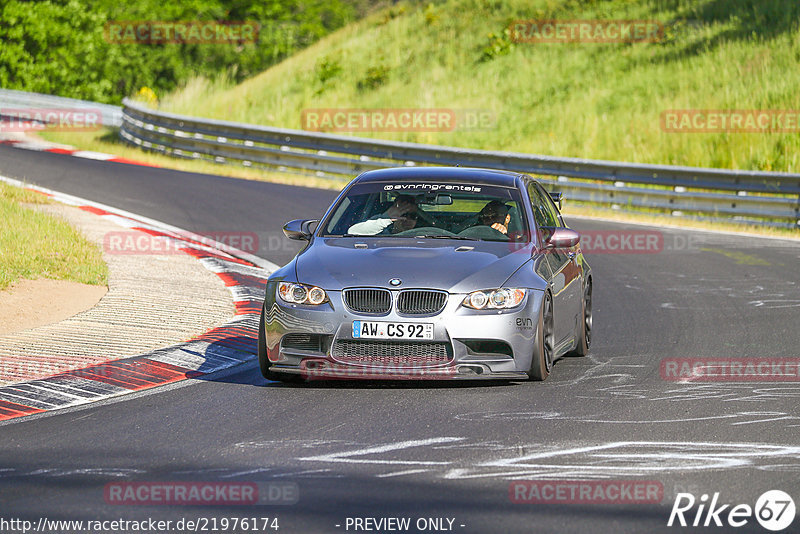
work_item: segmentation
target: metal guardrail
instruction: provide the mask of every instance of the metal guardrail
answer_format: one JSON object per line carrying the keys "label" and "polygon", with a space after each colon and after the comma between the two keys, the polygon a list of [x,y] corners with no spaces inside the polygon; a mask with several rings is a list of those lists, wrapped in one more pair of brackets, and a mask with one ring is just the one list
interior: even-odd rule
{"label": "metal guardrail", "polygon": [[633,208],[668,210],[674,214],[697,213],[712,217],[769,219],[759,223],[786,226],[800,225],[800,174],[651,165],[501,152],[395,142],[269,127],[186,116],[152,110],[138,103],[124,100],[121,136],[134,145],[180,157],[212,159],[220,163],[236,162],[247,166],[257,164],[284,170],[351,176],[370,169],[421,164],[471,166],[516,171],[558,178],[540,180],[565,192],[570,199],[609,205],[622,209]]}
{"label": "metal guardrail", "polygon": [[103,126],[120,127],[122,122],[122,107],[63,97],[5,89],[0,89],[0,115],[5,110],[12,110],[12,115],[17,115],[16,111],[38,109],[52,109],[97,110],[101,112]]}
{"label": "metal guardrail", "polygon": [[501,169],[553,177],[540,179],[544,184],[565,192],[569,199],[621,208],[668,210],[675,215],[696,214],[714,218],[736,218],[764,224],[795,227],[800,224],[800,174],[651,165],[478,150],[441,146],[393,142],[191,117],[152,110],[143,105],[126,99],[120,107],[73,99],[0,88],[0,109],[31,109],[60,108],[101,110],[104,125],[119,127],[121,137],[131,144],[177,157],[212,160],[217,162],[267,166],[283,171],[352,176],[367,170],[389,167],[420,165],[458,165]]}

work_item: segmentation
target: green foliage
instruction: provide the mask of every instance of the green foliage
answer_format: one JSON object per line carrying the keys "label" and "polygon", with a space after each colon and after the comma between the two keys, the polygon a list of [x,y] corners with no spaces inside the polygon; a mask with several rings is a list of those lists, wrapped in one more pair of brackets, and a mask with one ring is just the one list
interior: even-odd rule
{"label": "green foliage", "polygon": [[424,13],[424,17],[426,24],[431,25],[435,24],[439,21],[440,17],[438,13],[435,5],[431,3],[425,9]]}
{"label": "green foliage", "polygon": [[511,39],[511,33],[510,28],[506,27],[502,32],[494,33],[494,32],[487,34],[488,42],[482,49],[480,59],[481,62],[490,61],[500,56],[509,54],[514,48],[514,44]]}
{"label": "green foliage", "polygon": [[325,84],[330,80],[338,76],[342,71],[341,63],[337,60],[329,57],[325,57],[316,65],[316,71],[317,81],[321,84]]}
{"label": "green foliage", "polygon": [[406,13],[406,5],[400,5],[398,6],[394,6],[389,9],[385,10],[383,16],[379,21],[379,25],[384,25],[392,20],[402,16]]}
{"label": "green foliage", "polygon": [[[224,77],[236,83],[252,76],[355,19],[358,10],[352,0],[197,0],[170,3],[159,0],[142,0],[132,3],[109,0],[50,0],[38,2],[8,0],[0,4],[0,87],[24,90],[118,104],[123,97],[132,95],[142,87],[149,87],[158,95],[176,89],[193,76]],[[137,43],[121,44],[110,42],[104,32],[107,23],[116,21],[203,21],[256,22],[260,27],[257,42],[221,44],[149,44]]]}
{"label": "green foliage", "polygon": [[149,106],[149,107],[154,108],[158,106],[158,100],[157,96],[153,90],[148,87],[141,87],[132,98],[137,101],[142,102]]}
{"label": "green foliage", "polygon": [[390,70],[388,66],[381,64],[382,65],[372,66],[368,68],[364,77],[357,82],[356,86],[360,91],[373,90],[383,85],[388,81]]}
{"label": "green foliage", "polygon": [[317,62],[315,69],[316,81],[318,83],[318,87],[314,94],[320,95],[333,85],[333,80],[340,76],[343,70],[341,64],[337,59],[326,56]]}

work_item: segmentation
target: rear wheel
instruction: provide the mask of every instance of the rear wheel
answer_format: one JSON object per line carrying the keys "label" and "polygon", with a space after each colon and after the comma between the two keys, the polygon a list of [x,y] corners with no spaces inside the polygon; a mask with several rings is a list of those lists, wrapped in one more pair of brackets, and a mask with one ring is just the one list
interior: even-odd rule
{"label": "rear wheel", "polygon": [[577,333],[577,343],[576,348],[571,351],[568,355],[582,357],[588,354],[591,342],[592,328],[592,284],[590,279],[587,283],[583,296],[582,311],[582,320]]}
{"label": "rear wheel", "polygon": [[261,374],[266,379],[272,381],[278,381],[290,383],[302,382],[302,376],[298,375],[294,375],[270,371],[271,363],[268,358],[267,354],[265,331],[265,323],[264,325],[265,315],[263,306],[259,322],[258,351],[258,356]]}
{"label": "rear wheel", "polygon": [[551,294],[546,291],[541,308],[537,330],[537,347],[532,359],[530,368],[527,374],[533,380],[541,381],[546,379],[552,368],[554,357],[553,307]]}

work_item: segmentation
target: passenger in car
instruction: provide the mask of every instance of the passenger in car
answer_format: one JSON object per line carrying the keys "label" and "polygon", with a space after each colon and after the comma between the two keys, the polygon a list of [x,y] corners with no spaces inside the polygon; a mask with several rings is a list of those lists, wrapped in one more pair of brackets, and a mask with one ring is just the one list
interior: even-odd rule
{"label": "passenger in car", "polygon": [[510,222],[509,206],[498,200],[492,200],[482,208],[478,215],[478,225],[483,225],[488,226],[504,234],[508,234],[508,226]]}

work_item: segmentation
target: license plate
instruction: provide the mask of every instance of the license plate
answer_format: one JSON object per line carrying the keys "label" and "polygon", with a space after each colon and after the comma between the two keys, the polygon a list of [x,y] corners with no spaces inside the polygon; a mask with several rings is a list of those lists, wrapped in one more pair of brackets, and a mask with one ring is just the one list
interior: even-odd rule
{"label": "license plate", "polygon": [[408,323],[386,322],[362,321],[353,321],[353,338],[394,339],[433,340],[433,324],[429,323]]}

